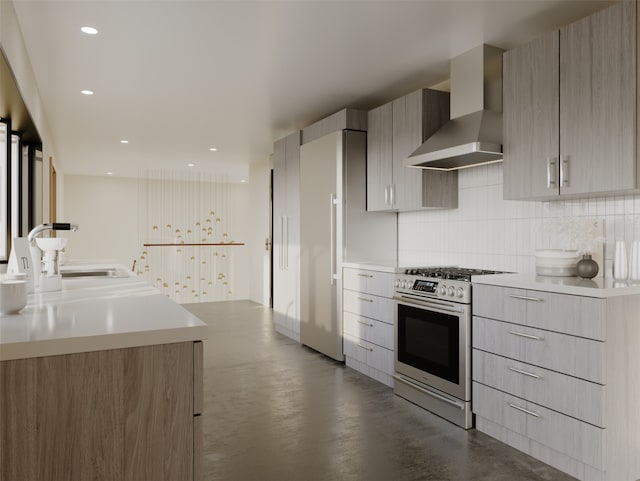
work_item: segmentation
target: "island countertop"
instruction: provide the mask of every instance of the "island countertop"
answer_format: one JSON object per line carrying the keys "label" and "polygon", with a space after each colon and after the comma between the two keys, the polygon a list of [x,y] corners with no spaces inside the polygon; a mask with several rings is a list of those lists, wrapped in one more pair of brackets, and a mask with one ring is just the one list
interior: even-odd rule
{"label": "island countertop", "polygon": [[206,339],[208,328],[201,320],[145,282],[135,277],[63,279],[61,291],[30,294],[27,299],[27,306],[18,314],[0,317],[0,361],[152,345],[201,340]]}

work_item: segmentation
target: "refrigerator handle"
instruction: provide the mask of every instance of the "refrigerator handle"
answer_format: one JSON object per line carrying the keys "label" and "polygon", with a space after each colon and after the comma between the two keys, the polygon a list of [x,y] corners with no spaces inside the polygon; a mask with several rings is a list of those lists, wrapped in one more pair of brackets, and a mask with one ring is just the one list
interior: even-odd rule
{"label": "refrigerator handle", "polygon": [[280,216],[280,237],[279,262],[279,266],[280,270],[283,270],[284,266],[284,259],[283,261],[284,253],[284,216]]}
{"label": "refrigerator handle", "polygon": [[330,284],[334,286],[336,277],[335,268],[335,195],[332,193],[330,193]]}
{"label": "refrigerator handle", "polygon": [[286,224],[285,228],[286,240],[283,244],[284,244],[285,251],[284,258],[284,267],[288,272],[289,263],[288,265],[289,243],[289,216],[285,216]]}

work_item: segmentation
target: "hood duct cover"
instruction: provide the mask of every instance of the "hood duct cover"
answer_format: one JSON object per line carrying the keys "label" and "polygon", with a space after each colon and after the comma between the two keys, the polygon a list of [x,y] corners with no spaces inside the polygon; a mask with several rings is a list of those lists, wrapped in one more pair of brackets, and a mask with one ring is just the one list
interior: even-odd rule
{"label": "hood duct cover", "polygon": [[404,166],[442,170],[454,170],[480,164],[502,160],[502,50],[488,45],[482,45],[451,60],[451,119],[430,137],[404,161]]}

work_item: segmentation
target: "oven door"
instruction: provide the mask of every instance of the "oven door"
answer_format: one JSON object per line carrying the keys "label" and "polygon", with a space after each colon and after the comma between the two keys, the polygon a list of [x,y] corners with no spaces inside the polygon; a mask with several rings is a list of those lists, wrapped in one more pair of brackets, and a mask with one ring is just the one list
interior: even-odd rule
{"label": "oven door", "polygon": [[471,400],[470,379],[470,305],[432,300],[416,299],[411,295],[396,296],[395,331],[395,371],[416,381],[444,392],[465,401]]}

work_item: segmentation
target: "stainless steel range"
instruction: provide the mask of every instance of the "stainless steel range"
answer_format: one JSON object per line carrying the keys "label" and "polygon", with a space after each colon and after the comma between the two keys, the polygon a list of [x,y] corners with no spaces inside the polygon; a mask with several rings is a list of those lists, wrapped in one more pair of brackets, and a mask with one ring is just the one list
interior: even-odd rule
{"label": "stainless steel range", "polygon": [[499,273],[494,271],[453,267],[409,268],[402,274],[397,275],[395,281],[395,357],[394,392],[399,395],[466,429],[473,427],[471,408],[471,305],[472,295],[471,276]]}

